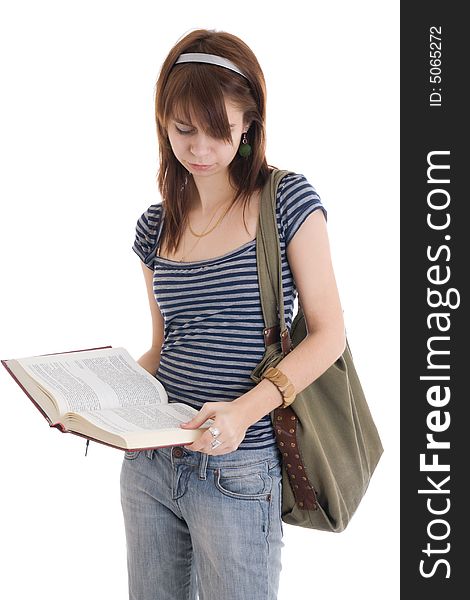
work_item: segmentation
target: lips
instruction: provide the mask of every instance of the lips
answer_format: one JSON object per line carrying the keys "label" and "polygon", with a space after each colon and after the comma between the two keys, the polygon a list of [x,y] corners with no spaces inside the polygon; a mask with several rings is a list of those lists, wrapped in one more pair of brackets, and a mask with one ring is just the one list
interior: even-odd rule
{"label": "lips", "polygon": [[213,165],[207,164],[198,164],[190,163],[188,164],[192,167],[199,168],[206,168],[211,166]]}

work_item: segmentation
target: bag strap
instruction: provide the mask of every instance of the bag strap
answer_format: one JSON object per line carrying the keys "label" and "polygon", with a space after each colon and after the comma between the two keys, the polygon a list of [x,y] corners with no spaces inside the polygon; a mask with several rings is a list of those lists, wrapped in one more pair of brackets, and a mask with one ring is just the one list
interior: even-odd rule
{"label": "bag strap", "polygon": [[276,207],[277,191],[281,178],[293,172],[286,170],[273,169],[263,189],[260,205],[260,210],[256,244],[257,252],[257,265],[259,281],[261,303],[265,326],[264,333],[265,348],[280,341],[283,355],[287,354],[292,348],[290,336],[285,321],[281,255],[279,237],[276,219]]}

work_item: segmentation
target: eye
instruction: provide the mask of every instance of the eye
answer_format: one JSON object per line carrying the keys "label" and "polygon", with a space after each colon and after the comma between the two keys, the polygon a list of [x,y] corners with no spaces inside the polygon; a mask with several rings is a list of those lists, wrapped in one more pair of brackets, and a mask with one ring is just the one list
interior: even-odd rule
{"label": "eye", "polygon": [[191,134],[193,130],[189,129],[187,130],[181,129],[177,126],[175,124],[175,128],[178,133],[182,135],[186,135]]}

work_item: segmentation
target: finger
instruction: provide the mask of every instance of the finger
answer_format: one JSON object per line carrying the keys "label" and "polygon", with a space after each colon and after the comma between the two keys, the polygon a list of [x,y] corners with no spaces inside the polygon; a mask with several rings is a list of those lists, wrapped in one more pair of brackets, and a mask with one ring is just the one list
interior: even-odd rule
{"label": "finger", "polygon": [[218,454],[220,449],[224,447],[223,441],[219,446],[212,447],[212,443],[214,439],[210,433],[209,437],[205,432],[197,441],[193,442],[189,449],[196,451],[202,452],[207,454],[214,455]]}
{"label": "finger", "polygon": [[221,440],[219,440],[221,443],[215,446],[211,446],[215,440],[213,439],[209,442],[209,447],[208,452],[212,455],[219,455],[224,453],[225,445]]}
{"label": "finger", "polygon": [[214,453],[212,452],[220,447],[220,445],[213,448],[211,446],[213,439],[211,435],[207,438],[205,434],[199,438],[195,443],[195,447],[190,448],[192,449],[209,454]]}
{"label": "finger", "polygon": [[210,412],[207,403],[202,406],[202,407],[198,413],[190,420],[186,422],[180,424],[180,428],[190,429],[194,429],[198,428],[207,421],[210,415],[209,412]]}

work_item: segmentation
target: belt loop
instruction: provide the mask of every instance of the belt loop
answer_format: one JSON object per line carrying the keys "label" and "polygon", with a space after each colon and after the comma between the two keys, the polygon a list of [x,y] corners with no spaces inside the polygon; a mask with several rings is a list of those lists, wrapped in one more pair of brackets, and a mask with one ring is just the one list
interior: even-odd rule
{"label": "belt loop", "polygon": [[200,453],[199,471],[198,478],[202,480],[206,480],[207,478],[207,468],[208,460],[209,456],[205,453]]}
{"label": "belt loop", "polygon": [[153,459],[154,449],[148,449],[144,452],[146,452],[146,456],[151,460]]}

